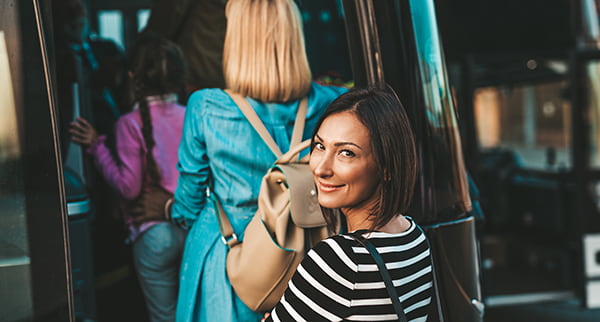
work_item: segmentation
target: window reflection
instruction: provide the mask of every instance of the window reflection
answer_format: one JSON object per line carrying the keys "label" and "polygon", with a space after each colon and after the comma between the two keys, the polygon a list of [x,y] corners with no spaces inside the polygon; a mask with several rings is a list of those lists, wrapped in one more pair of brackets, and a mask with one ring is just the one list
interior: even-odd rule
{"label": "window reflection", "polygon": [[427,137],[434,139],[428,144],[425,159],[433,160],[434,183],[436,194],[436,204],[441,212],[451,208],[457,215],[471,210],[471,202],[468,190],[468,184],[456,118],[448,84],[444,59],[440,45],[439,35],[433,1],[410,0],[411,16],[413,20],[414,34],[425,107]]}
{"label": "window reflection", "polygon": [[30,269],[30,264],[25,216],[25,203],[23,185],[23,174],[21,166],[21,154],[19,143],[16,112],[10,67],[4,32],[0,30],[0,189],[0,303],[2,303],[3,319],[10,321],[31,319],[32,305]]}
{"label": "window reflection", "polygon": [[142,31],[146,26],[149,18],[150,16],[150,9],[143,9],[137,11],[137,28],[138,32]]}
{"label": "window reflection", "polygon": [[2,91],[2,95],[0,95],[0,119],[0,160],[6,160],[17,157],[20,154],[18,138],[15,134],[17,132],[16,113],[15,105],[14,101],[12,83],[4,32],[0,30],[0,90]]}
{"label": "window reflection", "polygon": [[98,30],[100,37],[104,38],[111,39],[121,46],[121,48],[125,48],[124,43],[124,36],[122,18],[122,12],[118,10],[104,10],[98,12],[98,24],[99,30]]}
{"label": "window reflection", "polygon": [[587,65],[588,99],[588,103],[590,107],[590,130],[591,140],[590,163],[592,167],[600,168],[600,62],[592,62]]}

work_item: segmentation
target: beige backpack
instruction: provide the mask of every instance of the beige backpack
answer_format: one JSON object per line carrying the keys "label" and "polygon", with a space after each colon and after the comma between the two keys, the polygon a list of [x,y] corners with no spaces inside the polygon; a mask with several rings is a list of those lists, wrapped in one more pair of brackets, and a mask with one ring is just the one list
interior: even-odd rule
{"label": "beige backpack", "polygon": [[298,109],[289,151],[283,155],[262,122],[245,98],[240,95],[227,91],[252,125],[272,151],[277,155],[278,159],[263,178],[258,198],[258,210],[245,230],[243,241],[239,241],[216,196],[211,196],[217,210],[223,242],[229,246],[226,265],[227,274],[233,289],[242,301],[254,311],[266,311],[272,309],[279,301],[298,265],[308,250],[318,242],[334,234],[328,230],[318,202],[316,190],[308,162],[308,156],[298,161],[298,154],[310,145],[310,139],[300,143],[304,126],[307,106],[306,98],[302,99]]}

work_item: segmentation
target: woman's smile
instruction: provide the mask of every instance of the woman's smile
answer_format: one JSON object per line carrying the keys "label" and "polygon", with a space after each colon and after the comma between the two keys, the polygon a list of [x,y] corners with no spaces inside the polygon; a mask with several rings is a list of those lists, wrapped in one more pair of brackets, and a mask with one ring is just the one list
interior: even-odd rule
{"label": "woman's smile", "polygon": [[325,183],[319,181],[318,184],[319,192],[327,193],[328,192],[334,192],[339,190],[344,186],[346,186],[344,184],[338,185]]}

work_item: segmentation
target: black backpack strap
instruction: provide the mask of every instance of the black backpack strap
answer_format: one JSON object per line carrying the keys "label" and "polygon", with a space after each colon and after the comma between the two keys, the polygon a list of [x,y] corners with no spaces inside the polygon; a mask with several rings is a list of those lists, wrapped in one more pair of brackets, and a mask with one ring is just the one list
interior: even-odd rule
{"label": "black backpack strap", "polygon": [[398,317],[398,321],[404,322],[408,321],[401,304],[400,300],[388,271],[382,258],[373,244],[362,236],[359,232],[355,232],[350,234],[348,234],[356,240],[367,249],[375,261],[377,265],[386,287],[388,293],[390,297],[396,313]]}

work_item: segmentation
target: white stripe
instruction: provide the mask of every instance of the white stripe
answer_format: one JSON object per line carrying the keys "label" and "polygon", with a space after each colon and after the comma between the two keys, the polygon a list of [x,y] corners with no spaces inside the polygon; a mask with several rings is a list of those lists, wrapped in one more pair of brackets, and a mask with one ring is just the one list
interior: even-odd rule
{"label": "white stripe", "polygon": [[297,270],[297,271],[310,285],[314,287],[323,294],[338,303],[344,306],[349,307],[351,302],[347,299],[340,296],[324,286],[318,281],[308,272],[300,265]]}
{"label": "white stripe", "polygon": [[364,299],[352,300],[352,306],[366,306],[383,305],[392,304],[392,300],[388,297],[386,298],[380,298]]}
{"label": "white stripe", "polygon": [[308,254],[309,257],[313,259],[316,264],[320,267],[322,271],[328,275],[334,280],[345,287],[352,290],[355,284],[347,280],[341,276],[327,265],[323,259],[314,251],[310,251]]}
{"label": "white stripe", "polygon": [[[400,245],[380,247],[376,247],[377,251],[381,254],[395,252],[401,252],[409,250],[415,247],[426,239],[424,235],[420,235],[416,239],[406,244]],[[352,247],[354,253],[368,254],[368,250],[363,247]]]}
{"label": "white stripe", "polygon": [[288,313],[290,315],[294,318],[295,321],[305,321],[294,309],[290,303],[286,302],[285,295],[281,298],[280,303],[281,303]]}
{"label": "white stripe", "polygon": [[404,302],[413,296],[426,290],[432,288],[432,282],[428,282],[420,286],[405,294],[400,296],[400,301]]}
{"label": "white stripe", "polygon": [[[431,272],[431,266],[428,266],[413,274],[401,279],[392,281],[395,287],[401,285],[406,284],[430,272]],[[368,289],[378,289],[385,288],[385,285],[383,281],[378,282],[360,283],[355,284],[355,289],[367,290]]]}
{"label": "white stripe", "polygon": [[[420,254],[409,259],[408,260],[386,263],[386,268],[389,270],[397,269],[407,267],[416,263],[424,258],[428,257],[430,253],[429,249],[427,249]],[[371,272],[379,270],[377,264],[358,264],[358,272]]]}
{"label": "white stripe", "polygon": [[347,320],[354,321],[395,321],[399,320],[397,314],[385,314],[383,315],[354,315],[347,317]]}
{"label": "white stripe", "polygon": [[415,319],[410,320],[410,322],[423,322],[427,321],[428,316],[426,314],[425,316],[419,317]]}
{"label": "white stripe", "polygon": [[307,296],[300,291],[291,281],[288,286],[289,290],[298,297],[298,299],[305,303],[305,304],[315,312],[322,316],[330,321],[337,321],[341,320],[341,318],[322,308],[313,301]]}
{"label": "white stripe", "polygon": [[408,313],[418,308],[429,305],[431,303],[431,299],[430,297],[426,299],[425,299],[414,304],[406,308],[404,308],[405,313],[409,314]]}
{"label": "white stripe", "polygon": [[276,313],[277,310],[272,310],[271,315],[272,318],[274,322],[279,322],[281,321]]}
{"label": "white stripe", "polygon": [[326,238],[325,243],[329,245],[339,258],[347,265],[352,271],[357,272],[358,268],[355,262],[350,259],[342,249],[338,243],[333,239],[327,239]]}
{"label": "white stripe", "polygon": [[[383,305],[392,304],[391,298],[388,297],[384,298],[377,298],[367,299],[351,300],[351,306],[364,306]],[[432,283],[428,282],[403,295],[399,297],[400,301],[403,302],[407,300],[413,296],[426,290],[432,287]]]}
{"label": "white stripe", "polygon": [[[397,314],[384,314],[380,315],[354,315],[347,317],[347,320],[356,321],[372,321],[393,320],[397,320],[398,318]],[[430,304],[431,298],[427,299],[419,302],[409,307],[404,309],[405,315],[412,311],[419,307],[421,307]],[[422,322],[427,320],[427,315],[409,320],[412,322]]]}

